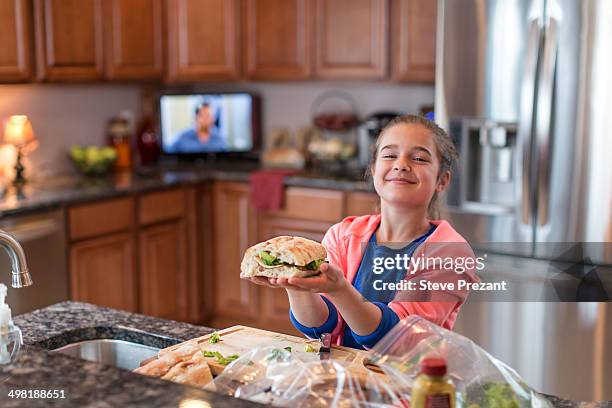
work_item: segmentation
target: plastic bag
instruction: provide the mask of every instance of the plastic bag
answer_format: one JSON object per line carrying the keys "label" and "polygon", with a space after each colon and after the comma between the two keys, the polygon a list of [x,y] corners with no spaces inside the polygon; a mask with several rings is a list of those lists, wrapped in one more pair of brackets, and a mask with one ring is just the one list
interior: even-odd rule
{"label": "plastic bag", "polygon": [[364,407],[407,406],[407,393],[402,402],[400,390],[393,388],[383,375],[372,372],[361,366],[336,360],[318,360],[318,353],[307,353],[307,358],[299,353],[271,347],[254,349],[233,362],[209,385],[208,389],[224,394],[253,401],[280,406],[339,407],[359,406]]}
{"label": "plastic bag", "polygon": [[474,408],[514,408],[536,406],[550,406],[549,402],[530,388],[514,370],[492,356],[468,338],[440,327],[418,316],[410,316],[397,324],[369,353],[371,362],[381,367],[389,378],[402,383],[404,387],[411,388],[413,382],[420,370],[420,361],[425,357],[435,356],[445,358],[447,365],[447,374],[456,386],[458,406]]}
{"label": "plastic bag", "polygon": [[368,354],[367,363],[377,365],[385,374],[370,371],[361,360],[351,363],[334,360],[318,360],[318,355],[313,353],[303,353],[270,347],[254,349],[233,362],[214,380],[209,389],[239,398],[280,406],[339,407],[409,407],[411,387],[420,370],[420,362],[424,357],[439,356],[447,361],[448,375],[456,386],[457,408],[504,408],[551,407],[550,403],[531,389],[515,371],[487,353],[468,338],[444,329],[418,316],[412,316],[399,322]]}

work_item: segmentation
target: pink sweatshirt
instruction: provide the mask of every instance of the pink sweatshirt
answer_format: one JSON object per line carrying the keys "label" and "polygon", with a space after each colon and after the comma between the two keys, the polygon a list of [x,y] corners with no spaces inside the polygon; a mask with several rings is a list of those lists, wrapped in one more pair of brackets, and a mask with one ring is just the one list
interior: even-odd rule
{"label": "pink sweatshirt", "polygon": [[[358,271],[364,251],[364,245],[368,242],[380,223],[381,218],[380,214],[360,216],[350,216],[330,228],[323,239],[322,243],[327,250],[329,262],[343,271],[347,280],[352,283]],[[418,315],[447,329],[452,329],[460,308],[468,296],[468,290],[455,290],[446,293],[436,292],[437,297],[443,296],[445,301],[393,301],[387,305],[402,319],[410,315]],[[443,220],[429,220],[437,226],[431,235],[414,251],[413,258],[421,256],[434,257],[467,257],[474,258],[474,254],[464,238],[451,227],[449,223]],[[422,267],[416,269],[412,275],[408,275],[410,280],[423,278],[437,282],[456,282],[460,279],[472,282],[480,281],[472,268],[461,275],[452,270],[440,269],[433,269],[430,264],[430,268]],[[337,326],[332,333],[332,339],[335,344],[341,345],[343,336],[345,323],[339,313]]]}

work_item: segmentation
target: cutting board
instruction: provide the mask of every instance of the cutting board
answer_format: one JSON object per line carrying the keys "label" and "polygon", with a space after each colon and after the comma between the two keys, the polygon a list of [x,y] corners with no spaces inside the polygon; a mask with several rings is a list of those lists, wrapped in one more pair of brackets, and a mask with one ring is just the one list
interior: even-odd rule
{"label": "cutting board", "polygon": [[[319,348],[319,341],[269,331],[245,326],[237,325],[216,332],[222,339],[216,343],[210,343],[211,334],[192,339],[184,342],[161,350],[156,358],[160,357],[181,347],[189,344],[211,352],[218,351],[225,357],[236,354],[241,356],[257,347],[275,347],[281,349],[290,346],[293,352],[305,353],[312,359],[318,359],[318,353],[306,353],[305,348],[310,344],[317,352]],[[367,354],[363,351],[347,347],[332,345],[330,358],[354,363],[363,364]],[[213,375],[218,375],[224,370],[225,366],[219,363],[213,358],[206,358]],[[149,359],[141,362],[142,366],[153,359]]]}

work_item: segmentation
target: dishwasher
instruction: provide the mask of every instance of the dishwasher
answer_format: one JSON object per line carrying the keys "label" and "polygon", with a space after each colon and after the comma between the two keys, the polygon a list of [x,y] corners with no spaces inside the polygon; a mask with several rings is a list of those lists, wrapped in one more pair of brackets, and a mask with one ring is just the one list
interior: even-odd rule
{"label": "dishwasher", "polygon": [[33,286],[17,289],[11,287],[10,259],[5,251],[0,251],[0,282],[5,283],[8,288],[7,302],[15,315],[27,312],[69,299],[69,278],[66,257],[67,252],[65,228],[65,219],[63,210],[54,210],[31,214],[0,217],[0,229],[12,234],[23,247],[26,257],[29,271],[34,282]]}

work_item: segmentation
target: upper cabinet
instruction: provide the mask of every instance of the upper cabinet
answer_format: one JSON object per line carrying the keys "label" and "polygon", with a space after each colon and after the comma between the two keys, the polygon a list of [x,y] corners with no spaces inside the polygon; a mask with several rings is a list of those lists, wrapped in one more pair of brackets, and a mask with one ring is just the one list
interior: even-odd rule
{"label": "upper cabinet", "polygon": [[31,58],[30,15],[31,11],[27,0],[0,0],[0,27],[2,27],[2,33],[0,36],[0,82],[15,82],[24,81],[30,78],[32,69]]}
{"label": "upper cabinet", "polygon": [[386,0],[316,0],[316,76],[320,78],[365,78],[380,79],[384,78],[387,72],[387,27],[388,9]]}
{"label": "upper cabinet", "polygon": [[163,43],[161,27],[162,23],[162,0],[105,0],[103,5],[104,9],[104,42],[105,76],[109,79],[156,79],[162,77],[163,63],[162,47]]}
{"label": "upper cabinet", "polygon": [[397,81],[433,83],[435,75],[436,21],[437,1],[394,0],[0,0],[0,83],[31,80],[35,66],[36,78],[41,81],[98,81],[102,80],[163,81],[170,83],[193,83],[210,81],[344,79],[391,79]]}
{"label": "upper cabinet", "polygon": [[42,80],[84,80],[101,79],[103,75],[103,29],[102,0],[34,0],[37,63],[38,77]]}
{"label": "upper cabinet", "polygon": [[392,62],[392,78],[400,81],[434,83],[435,77],[436,31],[437,1],[403,0],[391,0],[391,30],[392,46],[391,50]]}
{"label": "upper cabinet", "polygon": [[234,79],[240,77],[239,50],[240,25],[239,20],[239,0],[200,0],[196,1],[180,0],[167,0],[167,48],[168,52],[167,67],[167,80],[171,82],[184,81],[198,81]]}
{"label": "upper cabinet", "polygon": [[311,77],[311,65],[313,0],[248,0],[243,3],[244,7],[244,32],[243,51],[245,64],[246,76],[251,79],[294,80],[306,79]]}

